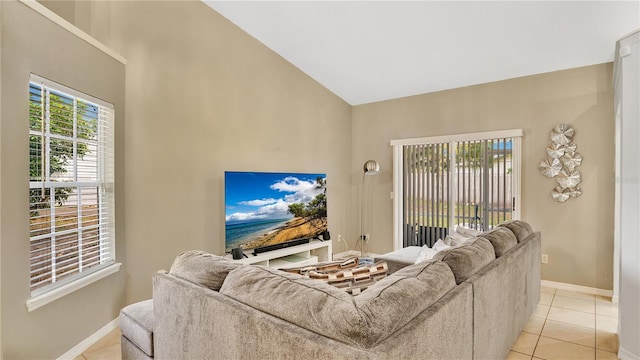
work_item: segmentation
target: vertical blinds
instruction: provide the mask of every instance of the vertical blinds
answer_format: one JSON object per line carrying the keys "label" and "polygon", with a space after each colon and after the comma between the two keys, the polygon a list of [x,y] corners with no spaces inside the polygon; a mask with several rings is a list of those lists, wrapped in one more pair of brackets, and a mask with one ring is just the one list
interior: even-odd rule
{"label": "vertical blinds", "polygon": [[404,227],[404,238],[407,245],[422,245],[426,244],[430,246],[436,241],[428,242],[427,239],[445,238],[448,225],[448,214],[446,206],[451,195],[448,184],[450,179],[449,172],[449,160],[450,144],[446,143],[422,144],[404,146],[403,151],[404,155],[403,192],[404,205],[402,210]]}
{"label": "vertical blinds", "polygon": [[114,110],[112,105],[32,74],[29,86],[29,132],[30,176],[29,189],[31,292],[32,296],[46,292],[114,263],[115,258],[114,243]]}
{"label": "vertical blinds", "polygon": [[514,142],[519,142],[519,138],[506,137],[476,140],[446,141],[434,143],[410,144],[402,146],[402,186],[401,217],[403,246],[424,245],[432,246],[438,239],[443,239],[455,224],[483,231],[491,229],[501,222],[512,219],[515,208],[514,173],[520,161],[514,161]]}

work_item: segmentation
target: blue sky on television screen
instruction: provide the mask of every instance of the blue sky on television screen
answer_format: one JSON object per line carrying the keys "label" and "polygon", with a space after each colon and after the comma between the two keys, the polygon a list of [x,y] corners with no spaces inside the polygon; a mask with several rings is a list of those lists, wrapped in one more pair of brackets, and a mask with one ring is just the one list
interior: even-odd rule
{"label": "blue sky on television screen", "polygon": [[307,203],[316,197],[323,190],[316,187],[316,179],[320,177],[325,179],[327,174],[317,173],[278,173],[256,172],[225,172],[225,219],[227,223],[276,219],[288,219],[293,217],[288,211],[288,205],[295,203]]}

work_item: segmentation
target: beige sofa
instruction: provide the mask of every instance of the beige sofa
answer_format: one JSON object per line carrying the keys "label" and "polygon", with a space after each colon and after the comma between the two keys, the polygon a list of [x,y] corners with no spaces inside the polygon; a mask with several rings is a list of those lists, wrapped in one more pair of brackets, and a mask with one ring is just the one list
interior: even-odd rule
{"label": "beige sofa", "polygon": [[[540,232],[533,233],[528,223],[516,221],[503,224],[497,229],[460,246],[439,252],[434,259],[416,264],[395,264],[399,269],[356,296],[319,281],[261,266],[243,265],[201,252],[191,252],[179,255],[170,271],[154,275],[152,356],[158,359],[491,359],[504,359],[539,300],[540,274]],[[136,347],[125,335],[123,339],[123,359],[138,358]]]}

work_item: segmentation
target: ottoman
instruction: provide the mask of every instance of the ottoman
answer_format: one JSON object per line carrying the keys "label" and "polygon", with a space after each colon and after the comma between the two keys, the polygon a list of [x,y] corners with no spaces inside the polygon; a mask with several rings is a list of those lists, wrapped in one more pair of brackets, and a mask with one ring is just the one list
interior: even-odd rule
{"label": "ottoman", "polygon": [[153,337],[154,318],[153,313],[153,299],[139,302],[127,306],[120,311],[119,320],[122,335],[121,340],[121,351],[123,360],[153,359],[154,354]]}
{"label": "ottoman", "polygon": [[377,256],[374,261],[386,261],[388,268],[389,274],[393,273],[409,265],[413,265],[417,259],[423,247],[417,246],[407,246],[409,247],[402,248],[392,252]]}

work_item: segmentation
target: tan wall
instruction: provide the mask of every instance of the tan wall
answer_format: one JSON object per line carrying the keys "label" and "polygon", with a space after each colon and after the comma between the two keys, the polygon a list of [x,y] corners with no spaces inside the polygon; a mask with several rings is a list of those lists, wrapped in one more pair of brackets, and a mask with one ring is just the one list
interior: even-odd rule
{"label": "tan wall", "polygon": [[[1,1],[2,52],[0,64],[1,80],[0,143],[1,147],[0,220],[2,283],[1,322],[2,334],[2,356],[7,359],[52,359],[58,357],[117,317],[119,310],[125,303],[125,264],[120,271],[31,312],[27,312],[26,303],[30,296],[28,170],[29,158],[28,89],[29,73],[33,73],[113,103],[116,110],[116,145],[124,144],[124,95],[125,73],[124,65],[16,1]],[[118,225],[116,232],[117,261],[125,263],[125,238],[126,220],[124,216],[124,146],[118,146],[116,150],[116,221]]]}
{"label": "tan wall", "polygon": [[[542,279],[605,289],[612,289],[612,270],[614,202],[614,131],[613,98],[611,86],[612,64],[597,65],[404,98],[353,107],[353,169],[359,171],[365,160],[372,158],[380,162],[382,172],[374,192],[374,223],[372,252],[383,253],[392,250],[392,202],[389,195],[392,190],[392,152],[389,140],[397,139],[520,128],[524,130],[522,162],[522,218],[542,232],[542,252],[549,255],[549,264],[543,266]],[[555,184],[554,180],[546,178],[538,173],[537,165],[545,156],[545,148],[550,144],[549,133],[558,123],[566,123],[574,127],[576,132],[575,141],[584,160],[581,166],[583,195],[561,204],[552,200],[549,195]]]}
{"label": "tan wall", "polygon": [[[3,93],[2,103],[16,101],[16,107],[2,109],[2,130],[9,129],[10,133],[2,132],[2,174],[15,174],[2,177],[2,254],[13,254],[2,259],[2,274],[12,273],[11,279],[4,277],[2,283],[2,304],[3,352],[6,358],[56,358],[115,317],[124,304],[151,297],[151,277],[157,270],[168,269],[177,253],[192,248],[220,254],[224,251],[224,170],[326,172],[328,177],[329,225],[331,231],[339,233],[349,219],[345,201],[351,192],[348,174],[350,166],[351,107],[277,55],[199,1],[186,2],[95,2],[89,7],[83,2],[43,2],[51,9],[108,45],[127,58],[126,83],[126,121],[120,124],[115,145],[124,156],[117,160],[123,168],[119,182],[124,189],[116,200],[122,221],[117,222],[118,229],[124,233],[117,244],[118,257],[125,265],[117,276],[110,277],[28,314],[23,303],[28,299],[28,228],[26,191],[11,191],[15,188],[26,188],[27,177],[20,175],[27,157],[27,123],[6,121],[24,118],[27,97],[20,92]],[[3,22],[3,27],[23,35],[37,32],[23,30],[20,24],[31,26],[31,17],[38,17],[22,4],[3,2],[3,6],[12,10],[13,21]],[[25,79],[24,72],[15,81],[4,76],[14,67],[27,68],[21,60],[2,58],[3,89]],[[51,60],[40,65],[74,71],[74,66],[65,67]],[[55,46],[68,44],[55,37],[47,40]],[[77,324],[91,318],[90,327]],[[91,314],[84,310],[94,307],[101,308]],[[20,156],[7,159],[8,152]],[[99,10],[106,11],[106,22]],[[12,216],[4,216],[9,208]]]}
{"label": "tan wall", "polygon": [[151,3],[111,2],[111,47],[127,58],[126,190],[127,238],[127,298],[129,302],[151,297],[151,275],[159,269],[167,269],[180,250],[199,249],[219,254],[224,253],[224,170],[326,172],[328,181],[329,229],[336,233],[346,226],[348,214],[345,202],[351,192],[348,175],[350,165],[351,107],[250,36],[200,2],[157,2]]}
{"label": "tan wall", "polygon": [[83,2],[42,1],[45,5],[127,58],[126,180],[127,238],[132,238],[127,243],[127,301],[132,302],[151,297],[151,275],[161,269],[168,269],[179,251],[199,249],[218,254],[224,254],[224,170],[326,172],[328,180],[329,230],[337,234],[347,227],[348,211],[345,201],[351,192],[348,173],[350,167],[351,107],[343,101],[214,11],[199,1],[137,2],[96,2],[89,7]]}

